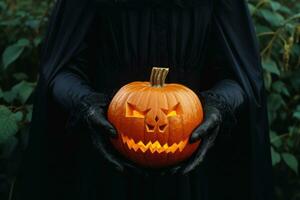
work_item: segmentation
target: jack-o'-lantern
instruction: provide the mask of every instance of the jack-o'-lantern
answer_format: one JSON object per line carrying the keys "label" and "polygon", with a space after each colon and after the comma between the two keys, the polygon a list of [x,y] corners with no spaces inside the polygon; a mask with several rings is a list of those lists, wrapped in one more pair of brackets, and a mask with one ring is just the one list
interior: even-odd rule
{"label": "jack-o'-lantern", "polygon": [[111,102],[108,109],[108,119],[114,126],[118,132],[119,136],[115,139],[111,139],[112,145],[122,154],[129,159],[143,166],[158,168],[176,164],[190,157],[200,144],[201,140],[191,145],[188,140],[192,132],[203,120],[203,112],[201,103],[197,95],[190,89],[183,85],[174,83],[166,84],[165,80],[169,69],[154,67],[151,74],[150,82],[135,81],[124,86],[116,93]]}

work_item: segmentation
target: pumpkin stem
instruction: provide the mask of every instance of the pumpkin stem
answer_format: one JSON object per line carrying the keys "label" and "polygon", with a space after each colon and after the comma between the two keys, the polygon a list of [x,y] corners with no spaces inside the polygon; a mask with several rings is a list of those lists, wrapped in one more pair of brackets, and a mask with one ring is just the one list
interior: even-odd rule
{"label": "pumpkin stem", "polygon": [[165,80],[169,71],[169,68],[163,68],[157,67],[153,67],[152,70],[150,78],[150,83],[152,87],[163,87],[165,83]]}

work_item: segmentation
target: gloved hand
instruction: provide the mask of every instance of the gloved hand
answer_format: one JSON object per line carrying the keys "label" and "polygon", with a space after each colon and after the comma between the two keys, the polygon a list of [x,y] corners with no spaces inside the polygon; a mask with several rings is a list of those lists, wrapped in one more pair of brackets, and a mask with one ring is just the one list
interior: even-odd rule
{"label": "gloved hand", "polygon": [[109,104],[110,99],[106,95],[99,93],[92,93],[83,97],[78,106],[78,110],[75,111],[77,117],[78,115],[83,123],[83,125],[89,129],[89,133],[94,146],[100,154],[106,160],[116,169],[121,172],[135,173],[145,175],[145,172],[141,169],[137,167],[132,163],[123,158],[115,151],[110,143],[109,138],[112,137],[114,138],[119,136],[118,135],[116,130],[113,126],[106,118],[107,107]]}
{"label": "gloved hand", "polygon": [[222,117],[220,111],[216,107],[209,105],[205,105],[204,108],[204,112],[205,114],[203,123],[196,128],[193,132],[190,138],[189,142],[192,143],[196,142],[196,141],[200,140],[202,141],[199,148],[197,150],[191,158],[186,162],[178,166],[174,167],[171,171],[172,174],[176,173],[185,174],[186,174],[196,168],[203,160],[209,148],[213,146],[216,138],[219,133],[222,122]]}
{"label": "gloved hand", "polygon": [[162,175],[171,174],[186,174],[196,168],[203,160],[209,148],[213,146],[215,140],[220,130],[220,127],[222,123],[222,119],[220,111],[215,107],[211,105],[205,105],[203,109],[204,113],[205,113],[203,123],[202,123],[195,129],[191,135],[189,142],[193,143],[199,140],[202,140],[199,147],[196,152],[195,152],[191,158],[181,164],[178,165],[167,169],[164,169],[161,173]]}
{"label": "gloved hand", "polygon": [[224,80],[224,85],[218,88],[217,87],[213,90],[209,90],[198,94],[203,104],[204,118],[203,122],[197,127],[196,127],[191,135],[189,142],[192,143],[201,140],[201,144],[195,153],[186,161],[176,166],[165,169],[161,171],[161,175],[176,174],[186,174],[190,172],[196,168],[203,160],[209,149],[213,146],[219,132],[225,132],[229,133],[231,128],[236,124],[236,119],[234,113],[235,110],[239,108],[243,101],[243,95],[236,95],[236,99],[231,98],[234,103],[230,104],[227,99],[222,95],[218,94],[220,90],[225,91],[225,87],[228,92],[230,87],[232,91],[237,91],[236,86],[232,87],[230,82],[225,82]]}

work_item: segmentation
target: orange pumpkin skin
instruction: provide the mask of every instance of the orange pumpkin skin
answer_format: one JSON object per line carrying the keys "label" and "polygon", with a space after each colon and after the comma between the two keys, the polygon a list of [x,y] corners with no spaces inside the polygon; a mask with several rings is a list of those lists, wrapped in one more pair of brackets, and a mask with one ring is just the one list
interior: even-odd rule
{"label": "orange pumpkin skin", "polygon": [[203,110],[200,100],[194,92],[188,88],[180,84],[165,84],[161,87],[153,87],[150,82],[142,82],[136,81],[123,86],[116,94],[109,105],[108,112],[108,119],[114,126],[118,132],[119,136],[115,139],[111,139],[113,146],[123,155],[134,162],[146,167],[159,168],[176,164],[190,157],[200,144],[201,140],[190,145],[188,141],[192,131],[203,121]]}

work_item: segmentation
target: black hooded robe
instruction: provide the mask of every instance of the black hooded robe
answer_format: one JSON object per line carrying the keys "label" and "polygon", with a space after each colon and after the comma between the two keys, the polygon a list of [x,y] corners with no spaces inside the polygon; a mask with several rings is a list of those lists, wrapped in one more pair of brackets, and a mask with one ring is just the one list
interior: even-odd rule
{"label": "black hooded robe", "polygon": [[[272,199],[271,162],[265,94],[258,45],[245,0],[168,0],[164,1],[154,0],[137,1],[133,0],[121,1],[105,0],[94,2],[94,0],[58,0],[50,19],[48,30],[43,46],[39,80],[35,93],[34,109],[30,132],[30,142],[15,185],[14,200],[77,199],[83,200],[106,199],[126,199],[130,200],[141,199],[203,200],[216,199],[232,200],[237,199],[268,200]],[[178,82],[198,91],[210,88],[217,80],[222,79],[222,74],[215,73],[213,66],[217,66],[232,77],[243,89],[247,97],[247,109],[238,116],[238,124],[230,135],[219,135],[215,145],[209,152],[203,163],[195,170],[187,175],[142,178],[137,176],[121,174],[110,168],[94,150],[86,134],[66,135],[65,126],[69,115],[51,99],[49,86],[62,69],[77,56],[85,45],[89,45],[89,74],[92,85],[99,92],[111,94],[125,84],[137,80],[148,80],[152,66],[170,66],[170,72],[166,82]]]}

